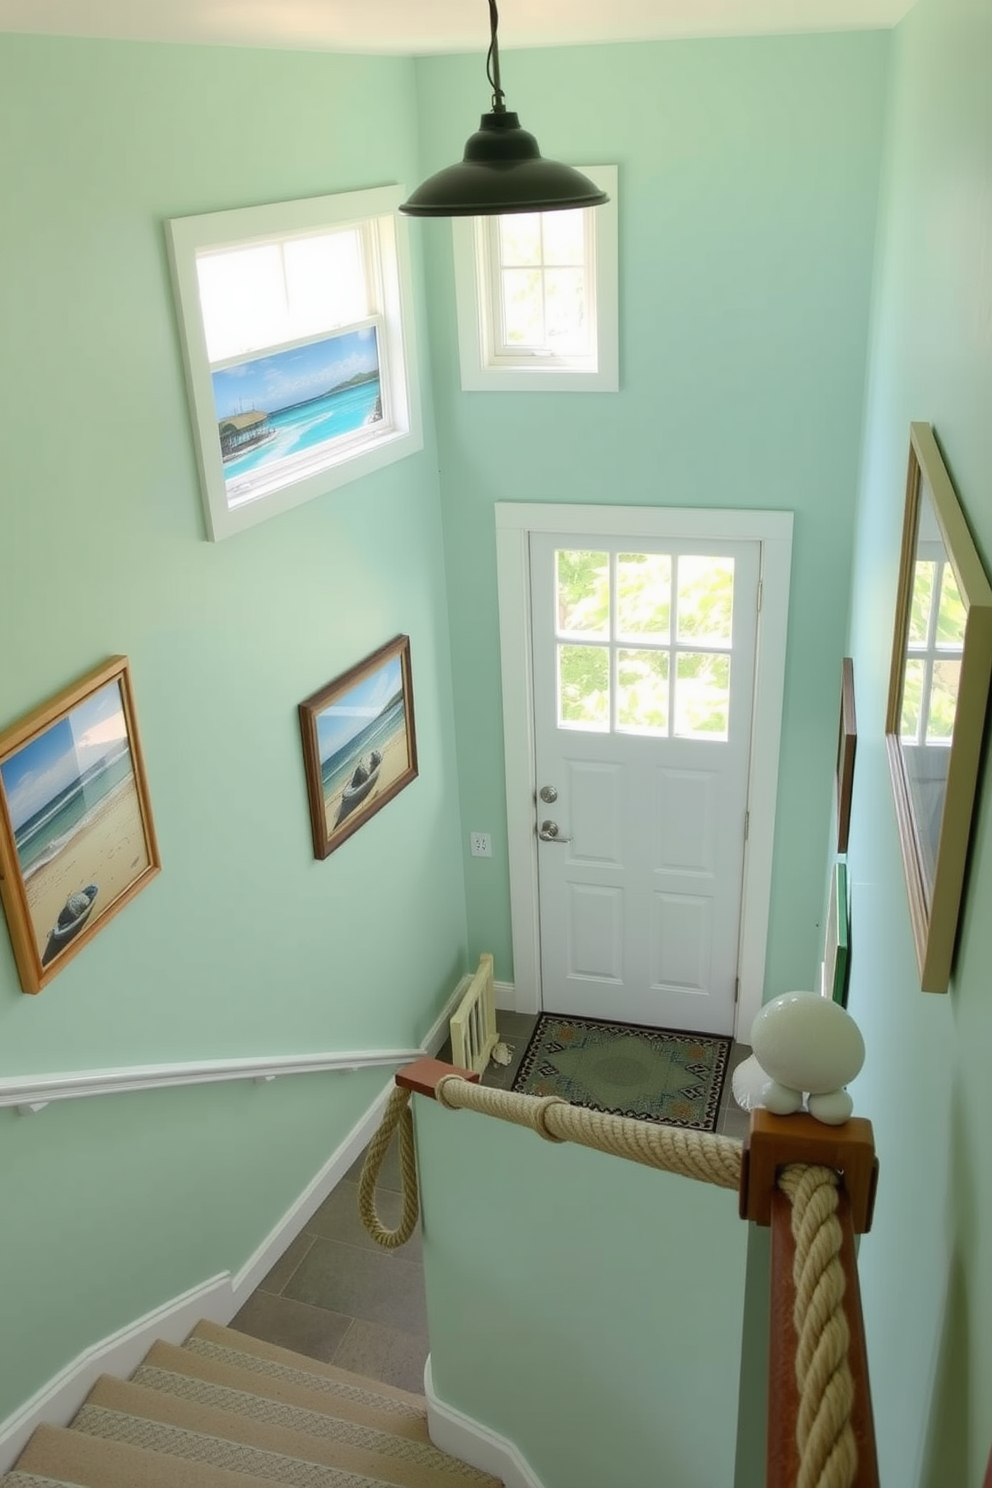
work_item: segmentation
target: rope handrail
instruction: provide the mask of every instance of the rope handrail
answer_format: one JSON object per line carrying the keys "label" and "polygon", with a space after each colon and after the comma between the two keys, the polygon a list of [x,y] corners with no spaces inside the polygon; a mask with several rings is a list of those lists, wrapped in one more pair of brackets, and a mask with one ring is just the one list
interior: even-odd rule
{"label": "rope handrail", "polygon": [[[878,1488],[862,1327],[856,1337],[859,1393],[848,1357],[852,1346],[849,1317],[854,1311],[846,1277],[852,1275],[856,1302],[857,1276],[853,1260],[853,1232],[869,1227],[878,1162],[865,1165],[866,1139],[861,1122],[844,1159],[837,1158],[845,1143],[836,1131],[813,1140],[838,1161],[837,1169],[820,1162],[791,1161],[770,1168],[776,1195],[769,1210],[775,1236],[776,1216],[786,1204],[794,1258],[791,1264],[793,1347],[784,1344],[784,1318],[778,1343],[794,1374],[788,1389],[795,1426],[791,1444],[769,1435],[769,1484],[789,1488]],[[414,1090],[431,1096],[448,1109],[468,1109],[529,1128],[548,1141],[573,1143],[740,1192],[740,1216],[754,1218],[756,1155],[765,1173],[772,1139],[784,1128],[787,1148],[802,1129],[795,1117],[768,1119],[766,1112],[753,1112],[751,1140],[762,1137],[748,1163],[742,1143],[713,1134],[654,1124],[578,1107],[558,1097],[537,1097],[478,1085],[476,1074],[424,1060],[399,1073],[380,1128],[369,1147],[360,1181],[359,1210],[370,1237],[386,1248],[398,1247],[410,1236],[418,1218],[417,1180],[410,1098]],[[398,1129],[403,1192],[403,1215],[397,1230],[387,1230],[375,1209],[375,1185],[385,1154]],[[852,1203],[839,1192],[839,1169],[855,1181],[858,1224],[852,1225]],[[780,1402],[770,1388],[770,1409],[781,1415]]]}
{"label": "rope handrail", "polygon": [[467,1083],[460,1075],[448,1074],[437,1083],[436,1099],[448,1109],[468,1109],[532,1129],[548,1141],[570,1142],[736,1191],[740,1184],[742,1143],[710,1133],[646,1122],[574,1105],[559,1097],[539,1097]]}
{"label": "rope handrail", "polygon": [[858,1466],[858,1453],[852,1422],[854,1383],[849,1360],[850,1332],[844,1308],[846,1280],[840,1257],[844,1237],[838,1217],[838,1175],[834,1170],[814,1165],[792,1164],[781,1171],[777,1184],[791,1204],[791,1227],[795,1248],[792,1276],[795,1293],[793,1320],[796,1335],[795,1374],[799,1398],[794,1431],[800,1464],[795,1488],[853,1488]]}

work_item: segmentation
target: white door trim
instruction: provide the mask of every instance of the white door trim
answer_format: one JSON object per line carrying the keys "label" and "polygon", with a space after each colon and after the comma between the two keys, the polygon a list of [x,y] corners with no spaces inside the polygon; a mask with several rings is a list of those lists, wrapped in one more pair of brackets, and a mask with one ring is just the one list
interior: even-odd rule
{"label": "white door trim", "polygon": [[495,509],[511,920],[517,1011],[533,1013],[541,1009],[537,842],[534,830],[536,781],[532,707],[529,552],[530,532],[609,533],[639,538],[696,536],[717,540],[749,540],[761,543],[761,607],[758,625],[748,802],[749,832],[744,861],[739,992],[735,1029],[736,1038],[748,1043],[751,1025],[763,999],[787,638],[793,519],[792,512],[687,508],[588,506],[497,502]]}

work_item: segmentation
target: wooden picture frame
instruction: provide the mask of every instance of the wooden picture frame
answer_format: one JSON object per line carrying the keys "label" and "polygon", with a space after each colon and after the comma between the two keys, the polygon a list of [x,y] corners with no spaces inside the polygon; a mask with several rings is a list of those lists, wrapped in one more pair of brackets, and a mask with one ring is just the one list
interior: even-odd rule
{"label": "wooden picture frame", "polygon": [[842,664],[841,698],[836,769],[837,853],[847,853],[848,846],[857,738],[853,658],[845,657]]}
{"label": "wooden picture frame", "polygon": [[418,776],[409,637],[401,634],[298,705],[315,857],[323,860]]}
{"label": "wooden picture frame", "polygon": [[116,655],[0,733],[0,890],[22,987],[27,993],[37,993],[161,870],[132,695],[128,658]]}
{"label": "wooden picture frame", "polygon": [[886,724],[886,743],[921,986],[924,991],[943,992],[948,988],[958,925],[992,667],[992,593],[930,424],[912,423]]}
{"label": "wooden picture frame", "polygon": [[838,857],[831,872],[821,989],[821,995],[845,1007],[847,1003],[850,962],[850,932],[848,874],[846,859]]}

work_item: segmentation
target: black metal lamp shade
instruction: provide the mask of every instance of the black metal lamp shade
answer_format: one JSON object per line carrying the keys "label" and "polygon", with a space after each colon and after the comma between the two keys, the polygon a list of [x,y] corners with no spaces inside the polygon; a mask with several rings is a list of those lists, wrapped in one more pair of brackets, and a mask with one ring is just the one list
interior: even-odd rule
{"label": "black metal lamp shade", "polygon": [[535,137],[520,127],[517,113],[496,109],[481,117],[480,128],[466,143],[462,161],[439,172],[424,181],[398,209],[406,215],[424,217],[480,216],[586,208],[606,203],[610,198],[585,175],[569,166],[542,157]]}

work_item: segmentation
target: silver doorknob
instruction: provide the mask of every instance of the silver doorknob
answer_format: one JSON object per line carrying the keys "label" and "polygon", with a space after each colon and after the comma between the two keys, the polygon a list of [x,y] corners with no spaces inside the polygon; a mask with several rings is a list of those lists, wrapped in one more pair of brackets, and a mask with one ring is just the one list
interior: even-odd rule
{"label": "silver doorknob", "polygon": [[545,820],[541,824],[538,834],[540,841],[556,843],[568,843],[573,839],[560,836],[558,824],[552,820]]}
{"label": "silver doorknob", "polygon": [[540,788],[539,796],[542,801],[549,804],[554,803],[558,798],[558,793],[556,788],[552,785],[546,785]]}

